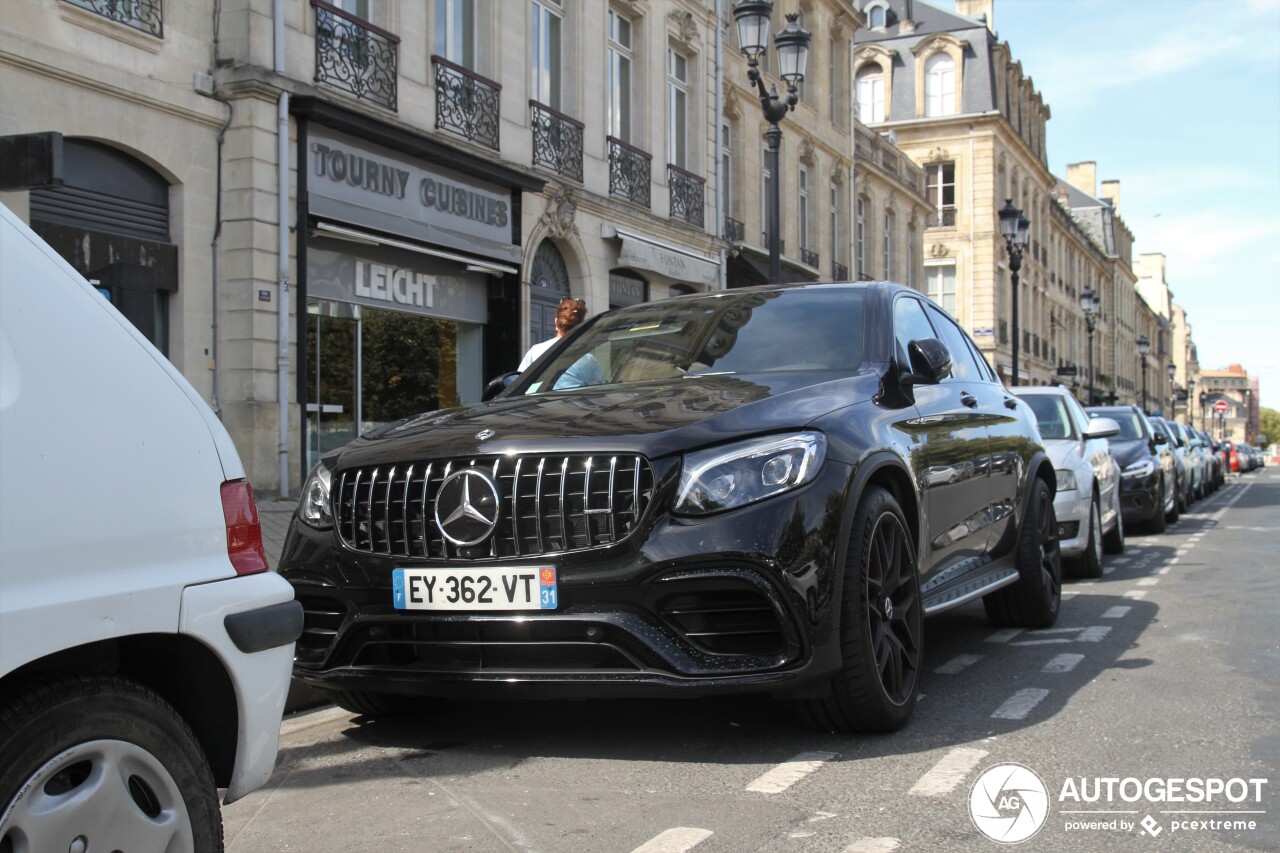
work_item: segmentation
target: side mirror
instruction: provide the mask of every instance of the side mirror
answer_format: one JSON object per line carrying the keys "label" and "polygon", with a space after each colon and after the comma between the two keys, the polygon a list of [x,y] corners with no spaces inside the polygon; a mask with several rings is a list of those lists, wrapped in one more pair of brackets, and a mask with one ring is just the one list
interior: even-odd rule
{"label": "side mirror", "polygon": [[1157,446],[1167,444],[1169,441],[1168,437],[1162,432],[1156,431],[1153,436],[1152,443]]}
{"label": "side mirror", "polygon": [[487,384],[482,393],[481,401],[488,401],[496,397],[507,389],[515,380],[520,375],[519,372],[509,372],[493,379]]}
{"label": "side mirror", "polygon": [[911,372],[902,376],[901,380],[904,385],[925,384],[936,384],[951,374],[952,359],[944,343],[935,338],[921,338],[910,341],[907,346]]}
{"label": "side mirror", "polygon": [[1120,430],[1119,424],[1112,419],[1104,417],[1097,417],[1092,419],[1083,434],[1085,439],[1105,438],[1119,434]]}

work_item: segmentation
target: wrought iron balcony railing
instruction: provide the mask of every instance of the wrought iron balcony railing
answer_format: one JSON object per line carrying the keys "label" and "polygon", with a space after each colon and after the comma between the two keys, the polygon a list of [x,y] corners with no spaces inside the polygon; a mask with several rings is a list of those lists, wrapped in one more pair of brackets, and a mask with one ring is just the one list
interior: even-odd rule
{"label": "wrought iron balcony railing", "polygon": [[544,167],[563,176],[581,182],[583,177],[583,136],[584,124],[534,100],[530,100],[532,116],[533,165]]}
{"label": "wrought iron balcony railing", "polygon": [[820,257],[817,252],[806,248],[801,248],[800,253],[801,262],[808,266],[815,268],[819,268]]}
{"label": "wrought iron balcony railing", "polygon": [[731,242],[745,242],[745,227],[744,223],[726,215],[724,219],[724,237]]}
{"label": "wrought iron balcony railing", "polygon": [[[761,237],[761,245],[767,249],[770,247],[770,237],[768,232],[762,230]],[[786,255],[785,239],[779,239],[779,254]]]}
{"label": "wrought iron balcony railing", "polygon": [[705,179],[672,164],[668,164],[667,175],[670,198],[670,216],[674,219],[679,219],[699,228],[704,227]]}
{"label": "wrought iron balcony railing", "polygon": [[316,14],[316,82],[344,91],[360,99],[374,102],[394,111],[397,107],[398,57],[399,38],[322,0],[310,0]]}
{"label": "wrought iron balcony railing", "polygon": [[834,281],[849,281],[849,272],[848,267],[838,262],[833,262],[832,267],[832,275]]}
{"label": "wrought iron balcony railing", "polygon": [[495,150],[499,150],[499,112],[501,85],[437,55],[431,57],[435,73],[436,103],[436,128],[448,131]]}
{"label": "wrought iron balcony railing", "polygon": [[610,194],[620,197],[646,208],[650,208],[651,172],[651,155],[614,137],[609,136]]}
{"label": "wrought iron balcony railing", "polygon": [[936,210],[929,213],[925,226],[929,228],[950,227],[956,226],[956,209],[953,207],[947,207],[940,210]]}
{"label": "wrought iron balcony railing", "polygon": [[72,5],[94,13],[113,21],[157,37],[163,37],[163,0],[64,0]]}

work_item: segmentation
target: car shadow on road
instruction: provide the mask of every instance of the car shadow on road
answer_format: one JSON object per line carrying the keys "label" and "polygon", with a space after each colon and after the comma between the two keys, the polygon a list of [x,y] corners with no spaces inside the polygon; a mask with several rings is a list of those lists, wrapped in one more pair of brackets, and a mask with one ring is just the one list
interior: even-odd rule
{"label": "car shadow on road", "polygon": [[[1141,654],[1143,633],[1159,620],[1155,603],[1123,595],[1174,550],[1156,537],[1102,580],[1065,585],[1068,594],[1057,625],[1045,631],[1000,632],[989,624],[979,601],[928,619],[920,698],[912,719],[902,731],[886,735],[854,735],[803,728],[781,702],[755,694],[699,699],[428,701],[408,716],[377,718],[355,715],[337,733],[306,744],[284,744],[273,784],[291,789],[338,784],[357,778],[454,778],[493,771],[514,771],[527,761],[544,758],[669,763],[687,768],[703,765],[750,764],[772,765],[806,752],[832,752],[838,762],[930,751],[974,742],[1040,724],[1069,707],[1093,679],[1120,676],[1155,664]],[[1022,718],[995,717],[1015,693],[1028,690],[1046,692]],[[954,674],[936,672],[954,658],[976,658]],[[1058,671],[1045,671],[1056,658]]]}

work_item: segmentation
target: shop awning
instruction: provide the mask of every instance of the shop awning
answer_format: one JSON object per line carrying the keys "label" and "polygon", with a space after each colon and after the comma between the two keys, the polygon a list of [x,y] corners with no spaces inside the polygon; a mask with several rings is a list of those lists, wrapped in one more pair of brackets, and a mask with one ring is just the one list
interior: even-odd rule
{"label": "shop awning", "polygon": [[606,224],[602,229],[602,237],[619,239],[622,243],[618,261],[619,266],[655,272],[675,280],[705,285],[713,285],[719,280],[719,263],[705,255]]}

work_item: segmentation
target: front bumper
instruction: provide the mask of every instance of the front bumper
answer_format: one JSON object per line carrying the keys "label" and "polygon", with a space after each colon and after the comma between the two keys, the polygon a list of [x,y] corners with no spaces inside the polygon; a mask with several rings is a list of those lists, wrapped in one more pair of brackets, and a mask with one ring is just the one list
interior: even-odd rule
{"label": "front bumper", "polygon": [[1155,518],[1156,514],[1164,512],[1163,501],[1160,486],[1160,477],[1158,472],[1143,478],[1121,479],[1120,500],[1123,519],[1126,524],[1145,522]]}
{"label": "front bumper", "polygon": [[[448,565],[349,552],[329,531],[317,531],[294,520],[281,561],[281,573],[293,584],[306,618],[294,665],[294,676],[317,687],[440,696],[529,696],[550,697],[688,695],[790,689],[839,667],[837,634],[844,496],[852,473],[849,467],[829,460],[814,481],[793,492],[705,519],[682,519],[655,512],[627,540],[605,548],[531,558],[469,562],[465,565],[556,566],[559,604],[555,611],[489,612],[406,611],[393,608],[390,576],[393,568]],[[660,496],[652,508],[668,504]]]}
{"label": "front bumper", "polygon": [[1065,557],[1075,557],[1083,554],[1087,547],[1089,527],[1089,515],[1092,504],[1091,493],[1075,489],[1067,491],[1059,491],[1055,496],[1054,507],[1057,520],[1061,554]]}

